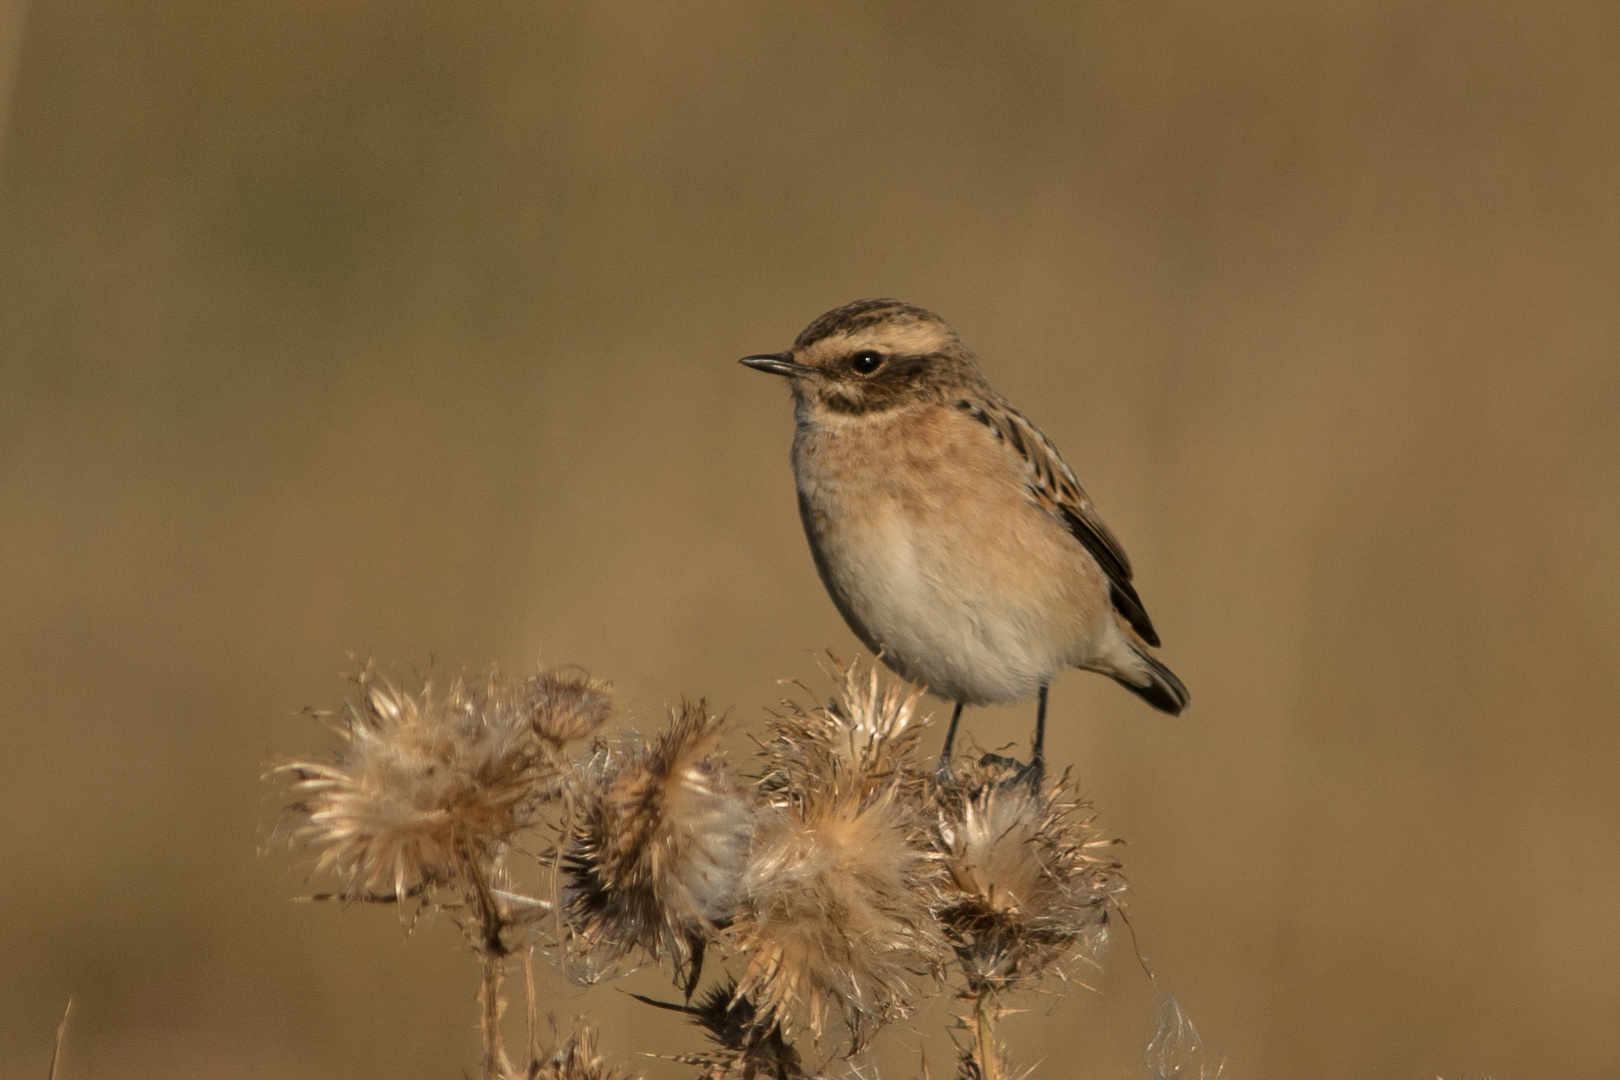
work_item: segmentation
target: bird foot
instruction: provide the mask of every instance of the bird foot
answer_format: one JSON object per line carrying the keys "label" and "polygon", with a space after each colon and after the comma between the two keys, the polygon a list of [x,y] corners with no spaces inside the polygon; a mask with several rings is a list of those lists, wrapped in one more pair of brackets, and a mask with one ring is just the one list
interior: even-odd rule
{"label": "bird foot", "polygon": [[1000,789],[1007,790],[1018,785],[1026,785],[1034,795],[1040,795],[1044,781],[1044,757],[1035,757],[1028,765],[1016,759],[992,753],[985,753],[980,760],[981,765],[997,767],[1008,770],[1008,774],[1000,783]]}

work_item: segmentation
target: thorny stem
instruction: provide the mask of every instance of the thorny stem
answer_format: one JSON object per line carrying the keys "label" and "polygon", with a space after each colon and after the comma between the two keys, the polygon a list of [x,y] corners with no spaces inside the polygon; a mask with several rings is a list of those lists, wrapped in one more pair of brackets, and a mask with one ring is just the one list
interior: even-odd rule
{"label": "thorny stem", "polygon": [[998,1008],[993,990],[983,989],[976,1000],[974,1015],[975,1023],[975,1040],[974,1055],[978,1069],[978,1080],[1003,1080],[1000,1074],[995,1029]]}
{"label": "thorny stem", "polygon": [[483,865],[474,857],[471,851],[463,850],[463,861],[473,888],[473,900],[481,939],[477,947],[482,954],[499,958],[507,956],[510,951],[504,943],[501,936],[505,923],[499,907],[489,886]]}
{"label": "thorny stem", "polygon": [[462,862],[471,885],[469,900],[475,914],[477,937],[475,948],[483,960],[483,973],[479,996],[481,1008],[481,1031],[484,1050],[484,1080],[504,1080],[511,1075],[511,1064],[504,1051],[500,1020],[504,1004],[500,989],[509,950],[501,939],[504,921],[488,884],[484,866],[470,849],[470,845],[462,850]]}
{"label": "thorny stem", "polygon": [[540,1063],[538,1024],[538,1011],[534,973],[534,946],[532,940],[529,948],[524,951],[523,958],[525,980],[526,1000],[527,1053],[528,1057],[527,1073],[530,1077],[537,1073]]}
{"label": "thorny stem", "polygon": [[504,972],[505,957],[486,953],[484,957],[482,984],[479,995],[481,1010],[481,1027],[484,1049],[483,1073],[485,1080],[503,1080],[510,1075],[510,1065],[503,1050],[500,1023],[502,1004],[500,986]]}

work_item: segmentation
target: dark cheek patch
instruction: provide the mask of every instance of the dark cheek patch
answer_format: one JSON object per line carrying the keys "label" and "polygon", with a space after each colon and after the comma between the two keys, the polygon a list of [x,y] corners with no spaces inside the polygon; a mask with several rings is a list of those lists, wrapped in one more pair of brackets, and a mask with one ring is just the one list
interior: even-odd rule
{"label": "dark cheek patch", "polygon": [[831,390],[824,394],[822,400],[826,407],[832,412],[849,415],[867,411],[871,406],[866,400],[856,398],[841,390]]}

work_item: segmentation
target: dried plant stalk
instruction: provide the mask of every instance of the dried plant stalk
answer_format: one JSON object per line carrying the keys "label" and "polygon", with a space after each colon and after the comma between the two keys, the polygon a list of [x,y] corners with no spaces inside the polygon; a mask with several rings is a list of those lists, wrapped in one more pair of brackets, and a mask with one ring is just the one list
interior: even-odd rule
{"label": "dried plant stalk", "polygon": [[484,1049],[483,1070],[485,1080],[499,1080],[512,1074],[511,1065],[505,1053],[500,1023],[505,1003],[500,991],[504,972],[505,960],[503,956],[485,955],[482,970],[482,977],[479,994],[480,1016],[480,1030]]}
{"label": "dried plant stalk", "polygon": [[55,1040],[48,1073],[48,1080],[56,1080],[61,1062],[69,1018],[71,1014],[73,1003],[71,997],[65,1006],[63,1015],[56,1030]]}
{"label": "dried plant stalk", "polygon": [[996,1035],[996,1024],[1001,1011],[996,990],[985,988],[977,997],[974,1004],[971,1044],[964,1056],[964,1080],[1005,1080],[1008,1071],[1005,1048]]}

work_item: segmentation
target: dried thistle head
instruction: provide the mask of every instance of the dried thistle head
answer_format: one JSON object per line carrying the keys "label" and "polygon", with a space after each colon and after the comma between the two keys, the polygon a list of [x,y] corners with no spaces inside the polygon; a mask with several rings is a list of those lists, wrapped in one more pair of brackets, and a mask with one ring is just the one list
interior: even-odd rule
{"label": "dried thistle head", "polygon": [[726,940],[748,959],[737,993],[751,998],[790,1033],[805,1025],[819,1038],[829,1017],[841,1018],[850,1030],[852,1049],[860,1049],[881,1024],[907,1013],[919,977],[938,974],[944,953],[931,910],[937,899],[938,868],[920,815],[902,795],[899,778],[869,793],[857,777],[833,777],[781,795],[757,829],[744,880],[744,901]]}
{"label": "dried thistle head", "polygon": [[559,748],[570,742],[582,740],[594,734],[610,717],[613,707],[609,683],[592,678],[587,672],[576,668],[554,668],[529,678],[524,687],[525,702],[531,711],[531,719],[537,735]]}
{"label": "dried thistle head", "polygon": [[919,753],[919,742],[928,720],[916,711],[923,692],[898,679],[882,677],[875,662],[863,673],[858,662],[846,665],[832,656],[834,674],[839,683],[837,696],[823,705],[807,709],[791,699],[783,702],[784,711],[768,719],[769,736],[763,748],[769,765],[761,786],[766,793],[779,794],[835,778],[854,777],[866,794],[898,781],[906,799],[921,799],[929,772]]}
{"label": "dried thistle head", "polygon": [[668,730],[629,751],[603,751],[581,796],[579,819],[563,863],[565,912],[577,947],[610,965],[638,947],[656,959],[669,955],[679,975],[700,960],[702,944],[736,907],[755,817],[743,792],[727,775],[720,752],[720,719],[710,717],[702,702],[684,702]]}
{"label": "dried thistle head", "polygon": [[947,872],[939,918],[967,978],[970,993],[1031,983],[1072,952],[1094,949],[1105,937],[1107,915],[1126,887],[1117,862],[1105,851],[1113,842],[1099,839],[1090,805],[1074,797],[1068,775],[1039,793],[1019,776],[1016,764],[988,756],[938,794],[937,840]]}
{"label": "dried thistle head", "polygon": [[340,713],[325,717],[347,744],[335,761],[293,761],[272,771],[287,783],[293,801],[287,809],[302,818],[291,838],[319,850],[316,872],[337,874],[343,898],[404,900],[459,879],[492,860],[515,832],[531,823],[538,806],[556,790],[566,765],[536,737],[518,692],[492,668],[481,687],[456,677],[442,692],[429,679],[417,690],[407,692],[366,666],[353,680],[359,692]]}
{"label": "dried thistle head", "polygon": [[533,1080],[629,1080],[619,1068],[608,1066],[598,1051],[597,1030],[585,1017],[576,1017],[569,1035],[541,1059],[533,1062],[527,1074]]}

